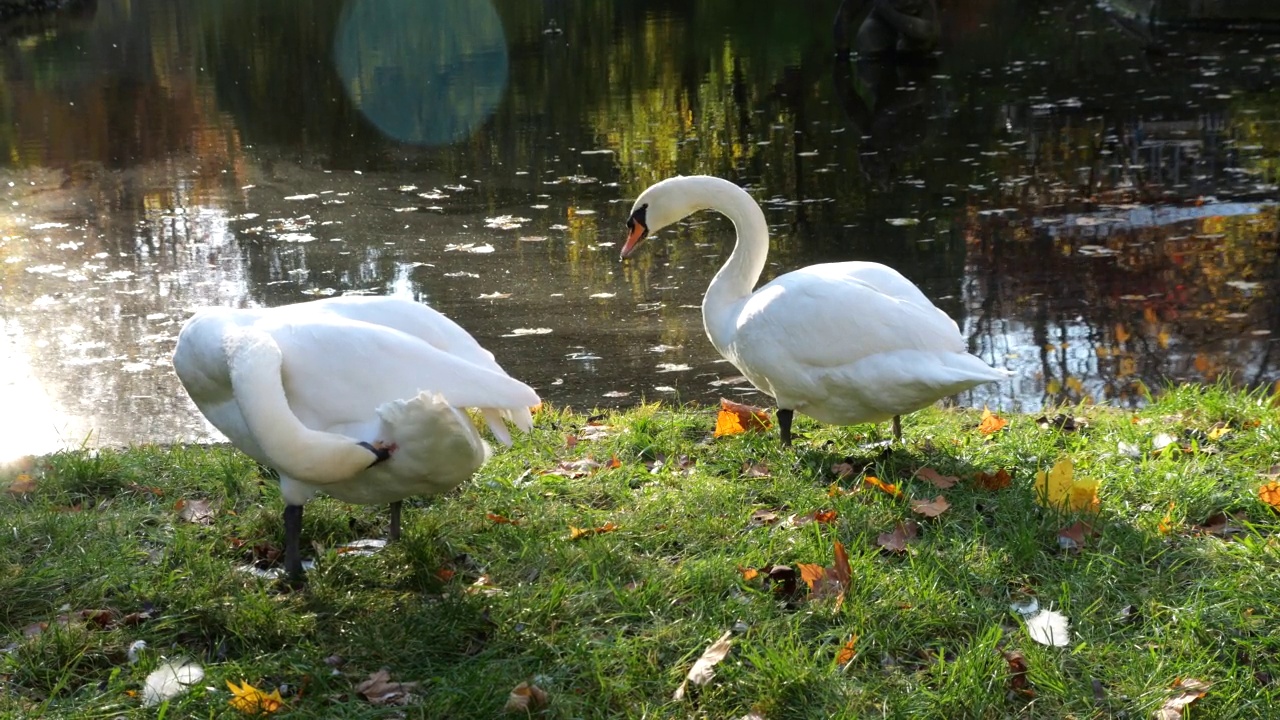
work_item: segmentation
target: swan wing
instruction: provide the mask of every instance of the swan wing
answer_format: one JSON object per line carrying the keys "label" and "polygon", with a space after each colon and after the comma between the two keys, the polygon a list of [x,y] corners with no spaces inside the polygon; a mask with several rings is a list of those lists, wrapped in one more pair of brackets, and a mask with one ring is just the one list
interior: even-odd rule
{"label": "swan wing", "polygon": [[964,353],[964,342],[954,321],[930,302],[918,288],[890,268],[871,263],[838,263],[812,266],[781,276],[764,286],[746,300],[739,314],[734,349],[749,365],[772,366],[783,363],[809,368],[831,368],[852,364],[871,356],[905,350],[936,353]]}
{"label": "swan wing", "polygon": [[264,317],[256,326],[271,334],[283,352],[284,381],[290,404],[308,426],[330,428],[367,421],[382,404],[427,392],[440,395],[453,407],[525,411],[541,402],[534,390],[505,374],[467,361],[418,338],[385,325],[363,322],[333,315],[286,317]]}

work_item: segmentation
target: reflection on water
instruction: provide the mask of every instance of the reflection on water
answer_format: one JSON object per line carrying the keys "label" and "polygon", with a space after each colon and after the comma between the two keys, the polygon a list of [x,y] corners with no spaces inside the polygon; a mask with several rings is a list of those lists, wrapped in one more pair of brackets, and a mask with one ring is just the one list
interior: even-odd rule
{"label": "reflection on water", "polygon": [[635,1],[440,3],[384,21],[366,1],[174,3],[147,1],[102,6],[39,35],[0,40],[0,367],[5,408],[0,455],[41,451],[97,433],[100,442],[210,438],[167,364],[177,329],[193,308],[211,304],[274,305],[338,293],[401,293],[428,301],[472,331],[508,369],[554,402],[605,406],[650,399],[701,400],[748,392],[703,336],[698,306],[706,284],[727,253],[733,228],[718,216],[700,215],[654,239],[643,255],[623,265],[616,257],[629,200],[650,183],[677,172],[724,175],[750,188],[765,209],[773,237],[767,277],[819,260],[868,259],[894,264],[958,320],[978,355],[1018,373],[1012,382],[981,388],[963,401],[1026,409],[1057,400],[1140,401],[1143,385],[1224,377],[1259,386],[1280,379],[1276,182],[1280,171],[1280,96],[1275,87],[1280,35],[1164,29],[1156,53],[1091,3],[987,0],[944,10],[941,54],[920,63],[834,63],[830,49],[831,0],[821,12],[727,0],[657,5]]}

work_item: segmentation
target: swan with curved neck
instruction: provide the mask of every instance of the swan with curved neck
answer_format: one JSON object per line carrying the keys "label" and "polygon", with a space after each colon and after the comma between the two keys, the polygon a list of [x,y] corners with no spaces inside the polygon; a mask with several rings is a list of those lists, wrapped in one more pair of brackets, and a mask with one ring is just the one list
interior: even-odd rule
{"label": "swan with curved neck", "polygon": [[882,264],[858,261],[812,265],[783,275],[755,290],[766,261],[769,241],[766,221],[758,204],[745,190],[726,180],[709,176],[678,176],[653,184],[637,198],[627,223],[629,233],[620,255],[627,259],[646,237],[699,210],[712,209],[731,219],[738,237],[730,256],[711,281],[702,304],[704,327],[713,347],[761,391],[776,399],[782,443],[790,446],[793,412],[800,412],[826,423],[843,425],[893,420],[895,437],[901,440],[900,416],[978,385],[1006,378],[1009,372],[993,368],[967,351],[955,322],[930,302],[917,287],[898,272]]}
{"label": "swan with curved neck", "polygon": [[259,462],[278,471],[285,508],[285,569],[293,577],[301,576],[300,534],[303,504],[320,491],[344,501],[359,504],[391,503],[390,538],[399,538],[401,499],[414,495],[434,495],[452,489],[473,475],[490,453],[470,419],[457,408],[478,408],[498,440],[510,445],[507,421],[526,431],[532,428],[531,408],[541,402],[534,390],[508,376],[465,330],[431,308],[400,298],[342,297],[272,308],[210,308],[199,311],[183,326],[173,358],[175,370],[198,409],[232,444]]}

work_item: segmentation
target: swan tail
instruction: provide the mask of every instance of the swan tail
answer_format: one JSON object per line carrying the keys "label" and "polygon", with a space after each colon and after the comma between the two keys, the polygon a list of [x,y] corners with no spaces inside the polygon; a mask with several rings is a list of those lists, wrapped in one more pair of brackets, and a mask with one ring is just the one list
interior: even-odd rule
{"label": "swan tail", "polygon": [[420,472],[423,477],[430,476],[441,492],[465,482],[490,456],[489,446],[483,441],[470,419],[461,411],[448,404],[440,395],[423,392],[413,398],[386,403],[377,409],[391,443],[396,446],[391,459],[403,473]]}
{"label": "swan tail", "polygon": [[1011,371],[993,367],[977,356],[967,353],[951,353],[942,356],[942,363],[955,377],[957,381],[966,382],[971,381],[974,385],[1002,380],[1014,375]]}

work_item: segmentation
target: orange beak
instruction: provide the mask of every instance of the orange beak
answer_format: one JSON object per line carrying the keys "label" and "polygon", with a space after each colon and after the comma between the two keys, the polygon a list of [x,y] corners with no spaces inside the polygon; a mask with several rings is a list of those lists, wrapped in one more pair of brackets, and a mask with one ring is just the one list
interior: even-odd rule
{"label": "orange beak", "polygon": [[621,251],[621,258],[628,258],[645,237],[648,231],[644,224],[640,222],[635,222]]}

